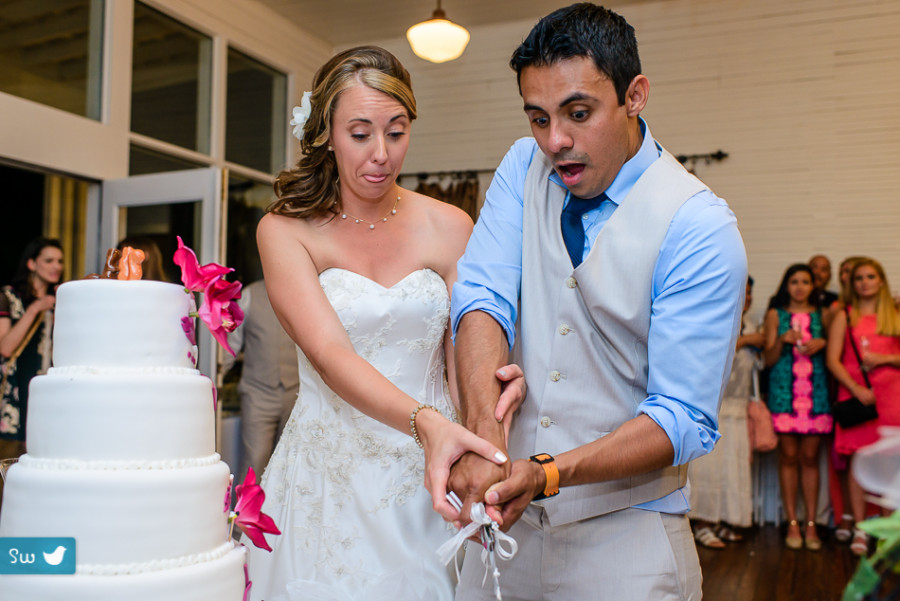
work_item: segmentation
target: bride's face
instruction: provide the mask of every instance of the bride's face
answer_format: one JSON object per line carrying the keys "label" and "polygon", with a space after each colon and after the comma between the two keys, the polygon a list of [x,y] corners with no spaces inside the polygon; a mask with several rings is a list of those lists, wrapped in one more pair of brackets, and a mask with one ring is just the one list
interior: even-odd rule
{"label": "bride's face", "polygon": [[409,144],[410,120],[407,111],[400,102],[381,92],[360,84],[344,91],[340,96],[332,117],[331,139],[344,196],[350,194],[359,198],[379,199],[392,190],[395,182],[400,173]]}

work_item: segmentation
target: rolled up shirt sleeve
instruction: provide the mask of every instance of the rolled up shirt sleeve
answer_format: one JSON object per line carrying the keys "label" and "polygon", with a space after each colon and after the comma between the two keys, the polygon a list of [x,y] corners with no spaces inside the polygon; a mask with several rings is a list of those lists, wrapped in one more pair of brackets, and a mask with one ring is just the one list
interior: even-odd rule
{"label": "rolled up shirt sleeve", "polygon": [[457,279],[453,287],[451,299],[451,324],[454,340],[460,320],[465,313],[478,310],[489,313],[505,331],[511,349],[514,342],[522,271],[522,238],[524,182],[536,145],[532,138],[523,138],[514,143],[496,171],[486,195],[485,202],[464,253],[457,266]]}
{"label": "rolled up shirt sleeve", "polygon": [[718,409],[730,372],[741,316],[747,276],[746,254],[734,215],[723,201],[706,190],[692,198],[678,211],[662,246],[653,281],[653,295],[648,343],[648,395],[637,410],[649,416],[667,433],[674,448],[674,465],[684,464],[711,451],[718,439]]}

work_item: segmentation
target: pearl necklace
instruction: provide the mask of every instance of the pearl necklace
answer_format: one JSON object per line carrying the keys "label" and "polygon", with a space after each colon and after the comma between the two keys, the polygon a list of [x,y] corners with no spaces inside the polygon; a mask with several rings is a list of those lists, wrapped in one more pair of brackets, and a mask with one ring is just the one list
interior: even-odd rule
{"label": "pearl necklace", "polygon": [[[369,224],[369,230],[375,230],[375,223],[368,221],[368,220],[356,217],[345,212],[342,212],[341,219],[346,220],[348,217],[358,223],[365,223]],[[396,214],[397,210],[396,208],[401,198],[401,194],[398,194],[392,208],[389,213],[377,221],[386,222],[389,217]]]}

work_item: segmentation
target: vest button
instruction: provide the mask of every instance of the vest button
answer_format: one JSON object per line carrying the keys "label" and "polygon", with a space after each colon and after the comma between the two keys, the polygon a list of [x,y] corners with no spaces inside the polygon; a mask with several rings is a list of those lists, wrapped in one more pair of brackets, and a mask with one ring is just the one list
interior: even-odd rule
{"label": "vest button", "polygon": [[559,371],[555,370],[550,372],[550,377],[551,381],[555,382],[559,381],[561,377],[561,373]]}
{"label": "vest button", "polygon": [[571,276],[567,278],[565,282],[567,287],[571,288],[575,288],[577,284],[577,283],[575,278]]}
{"label": "vest button", "polygon": [[563,324],[559,326],[558,330],[561,335],[565,335],[569,333],[571,330],[568,325],[564,324]]}
{"label": "vest button", "polygon": [[545,428],[548,428],[553,423],[550,417],[546,416],[542,416],[540,420],[540,425]]}

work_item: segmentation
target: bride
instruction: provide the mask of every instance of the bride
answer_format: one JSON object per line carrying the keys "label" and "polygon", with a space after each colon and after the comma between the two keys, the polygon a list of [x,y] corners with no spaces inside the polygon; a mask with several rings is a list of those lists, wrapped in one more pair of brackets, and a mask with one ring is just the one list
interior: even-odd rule
{"label": "bride", "polygon": [[[408,73],[394,56],[378,47],[359,47],[339,53],[317,71],[311,96],[294,112],[303,155],[295,169],[279,174],[275,186],[278,197],[258,226],[257,238],[270,300],[284,328],[299,347],[300,395],[261,482],[267,497],[262,511],[272,516],[283,535],[267,537],[273,552],[250,548],[251,599],[265,601],[412,599],[449,600],[454,596],[450,574],[434,552],[452,533],[432,508],[446,517],[456,513],[444,498],[450,465],[469,450],[503,465],[507,459],[500,450],[455,423],[455,386],[452,354],[448,332],[449,293],[456,276],[456,263],[472,230],[472,219],[455,207],[399,187],[396,183],[408,148],[411,122],[417,115]],[[500,419],[522,399],[525,381],[514,364],[497,372],[505,384],[505,404],[498,410]]]}

